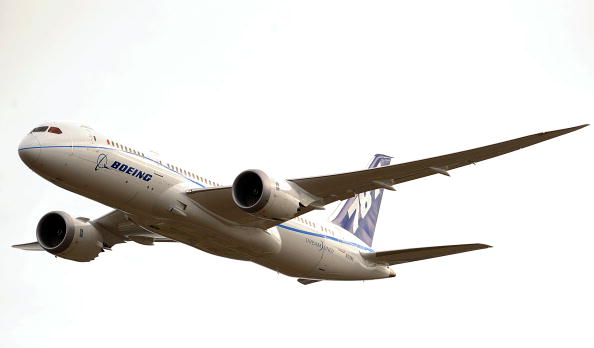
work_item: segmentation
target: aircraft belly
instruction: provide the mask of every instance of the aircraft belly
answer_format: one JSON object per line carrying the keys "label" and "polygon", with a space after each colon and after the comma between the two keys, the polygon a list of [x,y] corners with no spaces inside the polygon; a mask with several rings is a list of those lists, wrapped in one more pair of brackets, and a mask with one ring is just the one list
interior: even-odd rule
{"label": "aircraft belly", "polygon": [[163,236],[170,238],[205,252],[218,256],[240,260],[248,260],[251,258],[246,253],[231,247],[231,243],[218,235],[218,233],[213,232],[204,227],[197,226],[191,227],[179,224],[169,222],[167,223],[160,223],[143,226],[145,228]]}
{"label": "aircraft belly", "polygon": [[341,280],[358,280],[387,278],[390,271],[386,267],[371,265],[361,259],[358,249],[345,244],[317,236],[293,231],[281,227],[277,227],[282,240],[282,247],[279,253],[265,258],[260,258],[253,260],[264,266],[289,276],[316,279]]}

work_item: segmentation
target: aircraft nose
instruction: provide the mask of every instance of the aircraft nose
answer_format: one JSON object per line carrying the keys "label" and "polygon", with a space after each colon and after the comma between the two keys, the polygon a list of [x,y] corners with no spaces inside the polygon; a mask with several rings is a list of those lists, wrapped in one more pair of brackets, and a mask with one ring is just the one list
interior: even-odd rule
{"label": "aircraft nose", "polygon": [[21,159],[28,167],[32,166],[40,159],[41,149],[39,141],[34,134],[28,134],[21,142],[19,145],[18,152]]}

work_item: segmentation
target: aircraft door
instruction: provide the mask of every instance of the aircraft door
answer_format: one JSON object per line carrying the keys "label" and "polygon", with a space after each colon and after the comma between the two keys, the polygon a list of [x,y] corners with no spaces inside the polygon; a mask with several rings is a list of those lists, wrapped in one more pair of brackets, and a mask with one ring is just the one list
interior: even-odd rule
{"label": "aircraft door", "polygon": [[81,127],[80,133],[73,139],[74,152],[76,153],[77,157],[93,163],[95,162],[99,152],[99,149],[97,149],[97,140],[96,136],[92,130],[85,127]]}

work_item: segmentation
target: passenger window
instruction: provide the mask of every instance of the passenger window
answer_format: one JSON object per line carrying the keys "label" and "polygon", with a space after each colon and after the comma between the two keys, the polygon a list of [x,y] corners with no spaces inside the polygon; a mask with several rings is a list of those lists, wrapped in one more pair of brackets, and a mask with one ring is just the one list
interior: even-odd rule
{"label": "passenger window", "polygon": [[48,128],[48,126],[44,126],[40,127],[37,127],[33,129],[30,133],[39,132],[45,132]]}

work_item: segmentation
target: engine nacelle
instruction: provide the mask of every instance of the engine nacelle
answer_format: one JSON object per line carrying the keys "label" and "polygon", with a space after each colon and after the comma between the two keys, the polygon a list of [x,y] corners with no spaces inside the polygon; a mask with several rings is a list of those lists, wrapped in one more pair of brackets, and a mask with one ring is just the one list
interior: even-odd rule
{"label": "engine nacelle", "polygon": [[71,216],[64,212],[58,211],[54,211],[43,216],[38,223],[36,233],[38,242],[42,248],[54,255],[71,260],[82,262],[87,262],[96,258],[99,253],[103,251],[103,238],[100,232],[93,226],[87,222],[72,218]]}
{"label": "engine nacelle", "polygon": [[284,180],[280,181],[270,178],[267,174],[260,170],[246,170],[238,175],[233,184],[232,191],[233,200],[238,207],[247,212],[255,215],[271,219],[282,220],[286,220],[294,218],[304,205],[300,203],[304,193],[299,191],[299,188]]}

